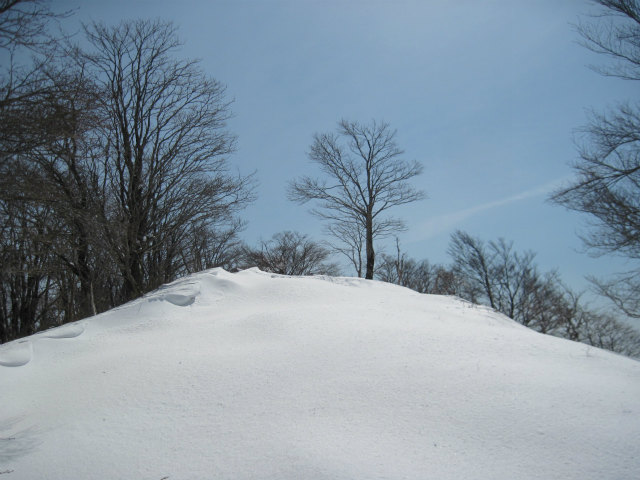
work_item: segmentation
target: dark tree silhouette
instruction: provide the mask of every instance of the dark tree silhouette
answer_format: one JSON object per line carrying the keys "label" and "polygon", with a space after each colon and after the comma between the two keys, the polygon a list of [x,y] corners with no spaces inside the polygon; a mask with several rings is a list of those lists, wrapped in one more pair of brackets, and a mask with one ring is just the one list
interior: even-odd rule
{"label": "dark tree silhouette", "polygon": [[[241,246],[237,236],[243,224],[235,215],[252,197],[252,178],[230,173],[225,156],[233,150],[234,137],[224,130],[230,107],[224,99],[224,87],[204,74],[195,62],[173,58],[177,45],[175,28],[166,22],[130,21],[115,27],[94,24],[85,28],[90,52],[62,41],[63,45],[41,44],[48,36],[34,27],[56,16],[43,9],[46,1],[11,2],[34,14],[24,20],[24,30],[1,30],[7,25],[3,2],[0,6],[0,49],[6,37],[11,51],[21,45],[43,59],[24,68],[25,82],[8,75],[0,101],[0,238],[0,343],[114,307],[188,271],[232,263]],[[22,23],[12,16],[11,28]]]}
{"label": "dark tree silhouette", "polygon": [[104,233],[124,280],[122,295],[124,301],[133,298],[175,277],[182,263],[181,250],[190,239],[189,227],[212,228],[219,224],[232,221],[233,214],[252,200],[251,177],[229,175],[225,156],[234,148],[234,137],[224,130],[229,114],[229,103],[224,98],[225,88],[219,82],[206,76],[195,61],[174,59],[171,54],[179,47],[175,27],[168,22],[137,20],[110,27],[95,23],[85,29],[92,51],[79,53],[79,58],[88,64],[102,93],[101,109],[109,124],[102,131],[106,180],[112,195]]}

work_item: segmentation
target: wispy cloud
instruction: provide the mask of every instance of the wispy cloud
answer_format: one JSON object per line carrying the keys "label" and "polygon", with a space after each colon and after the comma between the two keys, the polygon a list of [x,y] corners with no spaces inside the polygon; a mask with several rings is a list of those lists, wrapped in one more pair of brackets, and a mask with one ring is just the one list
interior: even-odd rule
{"label": "wispy cloud", "polygon": [[465,220],[473,216],[483,212],[515,203],[530,198],[546,195],[560,186],[567,178],[561,178],[511,196],[453,212],[448,213],[434,217],[424,222],[414,229],[416,233],[412,241],[425,240],[450,231]]}

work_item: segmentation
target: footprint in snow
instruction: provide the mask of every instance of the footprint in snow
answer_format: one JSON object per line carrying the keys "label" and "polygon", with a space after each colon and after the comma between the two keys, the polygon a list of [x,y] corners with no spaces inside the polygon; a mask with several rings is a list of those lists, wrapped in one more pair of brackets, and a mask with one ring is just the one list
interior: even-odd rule
{"label": "footprint in snow", "polygon": [[32,344],[30,340],[20,340],[22,341],[12,342],[0,349],[0,366],[11,367],[17,367],[25,365],[31,360],[33,352]]}

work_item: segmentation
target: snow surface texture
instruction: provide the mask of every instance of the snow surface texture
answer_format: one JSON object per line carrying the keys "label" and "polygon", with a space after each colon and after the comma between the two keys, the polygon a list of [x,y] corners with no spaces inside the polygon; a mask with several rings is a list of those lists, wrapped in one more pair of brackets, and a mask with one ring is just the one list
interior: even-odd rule
{"label": "snow surface texture", "polygon": [[640,470],[640,362],[580,344],[535,333],[490,310],[454,298],[424,295],[379,282],[348,278],[276,276],[253,269],[234,274],[215,269],[181,279],[127,305],[101,315],[0,346],[0,480],[28,479],[333,479],[638,479]]}

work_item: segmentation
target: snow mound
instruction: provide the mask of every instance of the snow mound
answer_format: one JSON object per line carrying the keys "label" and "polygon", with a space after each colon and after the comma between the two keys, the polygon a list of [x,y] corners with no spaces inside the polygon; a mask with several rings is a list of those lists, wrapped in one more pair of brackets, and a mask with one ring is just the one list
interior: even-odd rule
{"label": "snow mound", "polygon": [[47,338],[59,339],[68,338],[74,338],[82,334],[85,328],[83,323],[76,322],[76,323],[67,324],[60,327],[51,329],[45,332],[44,335]]}
{"label": "snow mound", "polygon": [[459,479],[463,478],[520,479],[636,479],[640,466],[640,362],[591,347],[538,334],[490,310],[450,297],[423,295],[385,283],[349,278],[280,276],[251,269],[233,274],[217,268],[183,278],[110,312],[0,346],[0,475],[4,479],[253,479]]}
{"label": "snow mound", "polygon": [[31,360],[33,348],[31,340],[19,340],[3,346],[0,350],[0,366],[11,367],[16,367],[26,365]]}

